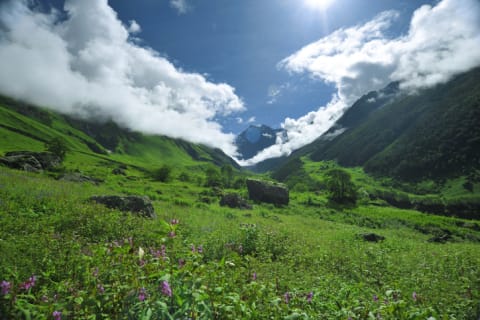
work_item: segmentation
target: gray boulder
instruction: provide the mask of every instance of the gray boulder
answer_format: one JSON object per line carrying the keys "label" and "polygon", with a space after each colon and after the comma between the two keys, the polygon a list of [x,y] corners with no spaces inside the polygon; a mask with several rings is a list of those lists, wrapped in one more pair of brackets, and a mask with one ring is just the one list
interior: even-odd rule
{"label": "gray boulder", "polygon": [[385,237],[374,233],[364,233],[366,234],[361,234],[360,236],[364,241],[373,242],[377,242],[385,240]]}
{"label": "gray boulder", "polygon": [[251,179],[247,179],[246,182],[249,194],[249,198],[252,200],[262,202],[271,203],[275,205],[288,205],[289,201],[289,191],[287,187],[282,184],[265,181]]}
{"label": "gray boulder", "polygon": [[39,172],[43,170],[48,170],[58,166],[61,164],[61,159],[57,156],[49,152],[16,151],[7,152],[4,157],[0,157],[0,163],[10,168],[23,170],[33,172]]}
{"label": "gray boulder", "polygon": [[235,193],[230,193],[223,196],[222,197],[220,201],[220,205],[223,206],[227,206],[231,208],[235,208],[242,209],[251,210],[253,206],[249,204],[246,199],[242,198],[239,194]]}
{"label": "gray boulder", "polygon": [[74,172],[72,173],[67,173],[63,175],[59,178],[59,180],[73,182],[77,182],[84,183],[86,182],[91,183],[97,185],[104,181],[103,180],[91,177],[78,172]]}
{"label": "gray boulder", "polygon": [[146,196],[128,196],[106,195],[101,196],[92,196],[90,200],[100,204],[102,204],[109,208],[113,209],[117,209],[124,212],[131,212],[147,218],[155,218],[156,216],[151,200]]}

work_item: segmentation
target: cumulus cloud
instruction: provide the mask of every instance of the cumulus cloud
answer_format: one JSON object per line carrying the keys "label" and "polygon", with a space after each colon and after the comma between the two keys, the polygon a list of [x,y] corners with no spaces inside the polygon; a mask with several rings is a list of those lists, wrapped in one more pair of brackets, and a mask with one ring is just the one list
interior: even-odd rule
{"label": "cumulus cloud", "polygon": [[153,134],[160,134],[220,148],[230,155],[236,154],[233,134],[224,134],[220,125],[214,120],[217,115],[225,115],[244,110],[243,102],[235,93],[234,88],[224,83],[217,84],[210,82],[200,74],[184,72],[153,50],[136,45],[130,35],[140,31],[140,26],[134,21],[128,26],[124,26],[106,0],[66,0],[64,7],[66,16],[54,10],[48,13],[38,12],[30,5],[31,1],[11,1],[0,4],[0,86],[0,91],[4,94],[53,108],[61,112],[89,118],[93,117],[110,119],[131,129]]}
{"label": "cumulus cloud", "polygon": [[141,32],[141,26],[134,20],[130,20],[129,22],[130,24],[128,28],[129,33],[131,34],[135,34]]}
{"label": "cumulus cloud", "polygon": [[170,6],[176,10],[179,14],[186,14],[191,8],[187,1],[188,0],[170,0]]}
{"label": "cumulus cloud", "polygon": [[401,81],[401,88],[413,91],[446,82],[457,74],[467,71],[480,64],[480,2],[476,0],[442,0],[436,6],[424,5],[416,10],[411,19],[408,33],[395,38],[388,37],[388,32],[393,23],[398,19],[400,13],[393,11],[383,12],[367,23],[344,29],[340,29],[321,39],[302,48],[279,63],[279,67],[293,73],[307,73],[313,78],[334,86],[336,91],[327,105],[319,108],[298,119],[287,118],[281,126],[287,130],[288,140],[283,142],[279,140],[277,144],[263,151],[243,164],[252,164],[273,157],[288,155],[294,150],[313,141],[326,131],[358,97],[370,91],[380,89],[392,81]]}

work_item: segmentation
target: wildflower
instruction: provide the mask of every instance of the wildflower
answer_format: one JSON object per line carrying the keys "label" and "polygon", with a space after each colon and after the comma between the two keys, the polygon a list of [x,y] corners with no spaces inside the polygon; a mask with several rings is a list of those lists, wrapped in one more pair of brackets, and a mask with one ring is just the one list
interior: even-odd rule
{"label": "wildflower", "polygon": [[412,293],[412,298],[414,302],[417,302],[418,298],[417,293],[415,292]]}
{"label": "wildflower", "polygon": [[32,275],[29,279],[20,285],[20,288],[25,290],[27,291],[33,287],[35,286],[36,280],[36,276]]}
{"label": "wildflower", "polygon": [[170,231],[168,234],[168,235],[170,238],[174,238],[176,235],[175,231]]}
{"label": "wildflower", "polygon": [[290,299],[291,297],[289,292],[286,292],[284,295],[284,301],[287,305],[290,301]]}
{"label": "wildflower", "polygon": [[203,246],[201,245],[199,245],[197,249],[197,252],[201,254],[203,253]]}
{"label": "wildflower", "polygon": [[7,281],[3,280],[0,284],[1,291],[2,295],[7,295],[9,292],[11,288],[11,283]]}
{"label": "wildflower", "polygon": [[307,299],[306,297],[307,302],[311,303],[313,298],[313,291],[309,292],[307,295]]}
{"label": "wildflower", "polygon": [[54,311],[52,315],[53,315],[54,320],[61,320],[61,315],[63,314],[59,311]]}
{"label": "wildflower", "polygon": [[142,287],[139,291],[138,298],[140,302],[143,302],[146,298],[147,293],[145,288]]}
{"label": "wildflower", "polygon": [[45,295],[44,294],[41,298],[41,301],[45,303],[49,302],[48,301],[48,297]]}
{"label": "wildflower", "polygon": [[96,278],[97,278],[99,274],[99,268],[97,267],[93,270],[92,275]]}
{"label": "wildflower", "polygon": [[191,246],[191,252],[194,254],[196,251],[195,245],[193,243]]}
{"label": "wildflower", "polygon": [[185,260],[180,258],[178,261],[179,268],[183,268],[185,266],[186,262]]}
{"label": "wildflower", "polygon": [[144,267],[146,263],[146,261],[142,259],[140,260],[139,261],[139,265],[140,267]]}
{"label": "wildflower", "polygon": [[139,247],[138,252],[139,259],[142,260],[145,254],[145,250],[144,252],[143,248]]}
{"label": "wildflower", "polygon": [[241,255],[243,252],[243,246],[240,244],[238,247],[238,251]]}
{"label": "wildflower", "polygon": [[168,282],[169,281],[163,280],[161,286],[162,294],[166,296],[171,297],[172,295],[172,291],[170,286]]}
{"label": "wildflower", "polygon": [[255,281],[257,280],[257,275],[255,271],[252,275],[252,280]]}
{"label": "wildflower", "polygon": [[378,296],[376,294],[375,296],[374,294],[373,299],[374,302],[378,302],[379,300]]}
{"label": "wildflower", "polygon": [[179,224],[179,220],[177,219],[172,219],[170,223],[172,224],[170,225],[175,225]]}
{"label": "wildflower", "polygon": [[105,287],[104,289],[103,285],[99,284],[97,284],[97,291],[101,294],[103,294],[105,291]]}

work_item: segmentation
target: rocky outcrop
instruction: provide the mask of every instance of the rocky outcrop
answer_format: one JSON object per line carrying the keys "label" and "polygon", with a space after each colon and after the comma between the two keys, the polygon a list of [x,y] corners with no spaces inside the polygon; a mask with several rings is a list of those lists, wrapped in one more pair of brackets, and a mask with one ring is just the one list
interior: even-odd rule
{"label": "rocky outcrop", "polygon": [[4,157],[0,157],[0,163],[8,167],[32,172],[39,172],[44,170],[48,170],[58,166],[61,164],[61,159],[57,156],[49,152],[16,151],[7,152]]}
{"label": "rocky outcrop", "polygon": [[366,234],[361,234],[360,236],[364,241],[373,242],[377,242],[385,240],[385,237],[374,233],[364,233]]}
{"label": "rocky outcrop", "polygon": [[131,212],[147,218],[155,218],[156,216],[151,200],[146,196],[128,196],[106,195],[100,196],[92,196],[90,200],[100,204],[102,204],[109,208],[113,209],[117,209],[124,212]]}
{"label": "rocky outcrop", "polygon": [[96,178],[91,177],[78,172],[75,172],[71,173],[67,173],[63,175],[59,178],[59,180],[72,182],[87,183],[91,183],[97,185],[104,181],[103,180]]}
{"label": "rocky outcrop", "polygon": [[239,194],[235,193],[230,193],[223,196],[222,197],[220,201],[220,205],[223,206],[227,206],[231,208],[235,208],[242,209],[251,210],[253,206],[249,204],[246,199],[242,198]]}
{"label": "rocky outcrop", "polygon": [[288,205],[289,201],[289,190],[285,185],[271,182],[251,179],[247,179],[246,182],[249,194],[249,198],[252,200],[262,202],[271,203],[275,205]]}

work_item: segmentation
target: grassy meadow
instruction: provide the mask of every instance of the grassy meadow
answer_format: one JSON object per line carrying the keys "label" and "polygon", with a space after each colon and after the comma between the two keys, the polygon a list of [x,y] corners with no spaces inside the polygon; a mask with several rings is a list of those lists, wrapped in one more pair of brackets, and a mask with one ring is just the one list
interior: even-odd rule
{"label": "grassy meadow", "polygon": [[[2,107],[0,151],[28,150],[41,151],[49,138],[60,137],[65,140],[69,149],[62,167],[50,172],[30,173],[0,167],[0,319],[346,319],[478,319],[480,297],[480,229],[478,221],[439,216],[395,208],[380,199],[370,199],[369,194],[384,190],[415,196],[413,191],[424,190],[421,196],[429,196],[432,191],[445,197],[464,196],[461,179],[448,181],[440,187],[429,182],[414,186],[395,186],[392,181],[370,177],[358,168],[347,169],[358,189],[359,199],[356,206],[341,206],[330,204],[324,182],[326,174],[336,163],[304,161],[302,175],[291,185],[290,204],[284,207],[255,203],[252,211],[219,206],[221,193],[235,192],[248,197],[243,179],[253,174],[235,169],[232,188],[206,187],[208,171],[212,169],[213,154],[201,149],[194,150],[201,161],[194,160],[173,141],[143,136],[132,142],[125,138],[113,152],[95,153],[88,146],[97,143],[92,138],[68,125],[61,117],[50,113],[41,113],[36,119]],[[149,219],[111,209],[88,201],[92,195],[146,195],[152,200],[158,218]],[[65,173],[77,172],[101,180],[99,184],[62,181],[58,179]],[[172,167],[171,178],[166,183],[155,180],[151,172],[165,165]],[[386,240],[375,243],[364,241],[360,235],[372,232],[384,236]],[[431,237],[449,234],[449,240],[444,243],[430,242]],[[115,168],[122,168],[124,174],[112,174]]]}

